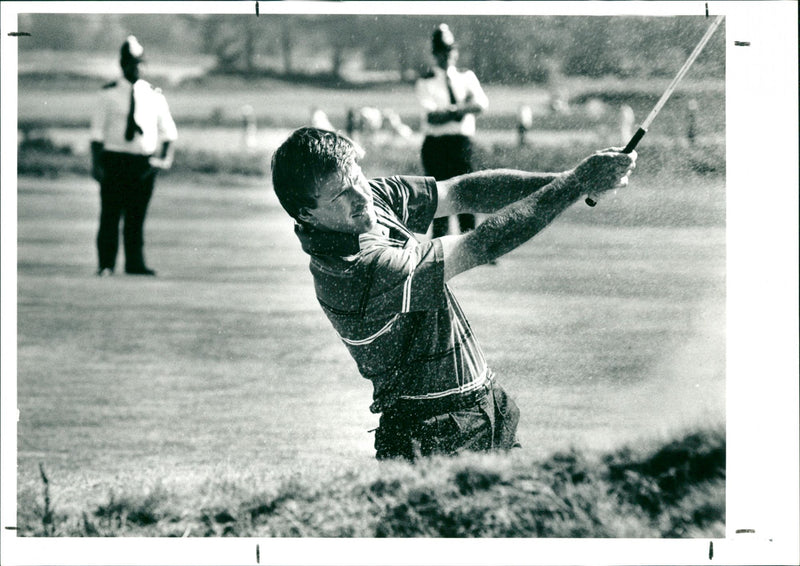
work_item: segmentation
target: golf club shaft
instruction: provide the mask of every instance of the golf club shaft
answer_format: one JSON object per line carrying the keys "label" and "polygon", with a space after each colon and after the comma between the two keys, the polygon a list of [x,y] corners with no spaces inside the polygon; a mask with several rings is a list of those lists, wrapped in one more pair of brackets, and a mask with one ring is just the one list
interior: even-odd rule
{"label": "golf club shaft", "polygon": [[[714,20],[707,30],[702,38],[654,107],[625,147],[621,153],[629,153],[634,150],[638,143],[643,138],[651,124],[672,94],[677,85],[694,62],[711,37],[724,19],[724,15],[719,15]],[[585,200],[586,204],[590,206],[594,206],[598,203],[595,195],[589,194]]]}

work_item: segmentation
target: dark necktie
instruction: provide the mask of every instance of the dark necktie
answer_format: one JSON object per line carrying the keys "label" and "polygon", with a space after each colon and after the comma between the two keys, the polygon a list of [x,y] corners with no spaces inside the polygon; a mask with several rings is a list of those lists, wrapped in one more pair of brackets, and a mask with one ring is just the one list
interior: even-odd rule
{"label": "dark necktie", "polygon": [[132,84],[131,89],[129,110],[127,118],[127,124],[125,134],[125,139],[129,141],[133,140],[135,133],[144,133],[140,127],[136,122],[134,118],[135,106],[134,90]]}
{"label": "dark necktie", "polygon": [[450,101],[450,103],[454,105],[457,104],[457,100],[455,94],[453,90],[452,84],[450,76],[446,72],[446,83],[449,95]]}

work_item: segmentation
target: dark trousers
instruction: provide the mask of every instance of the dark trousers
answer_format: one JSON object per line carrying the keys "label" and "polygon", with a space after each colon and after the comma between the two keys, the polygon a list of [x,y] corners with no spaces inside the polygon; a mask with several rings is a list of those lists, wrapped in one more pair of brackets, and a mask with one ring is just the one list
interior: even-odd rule
{"label": "dark trousers", "polygon": [[[390,409],[382,414],[375,438],[376,459],[381,460],[393,458],[401,458],[412,461],[421,457],[436,455],[453,455],[466,451],[482,452],[508,450],[520,447],[516,437],[516,432],[519,421],[519,408],[499,385],[493,384],[489,391],[471,406],[455,408],[451,411],[433,415]],[[423,406],[427,401],[414,402]]]}
{"label": "dark trousers", "polygon": [[[472,171],[473,145],[471,138],[463,135],[444,135],[440,136],[426,136],[422,146],[421,155],[425,174],[433,177],[437,180],[443,180]],[[447,235],[449,227],[449,217],[434,218],[433,225],[433,238]],[[459,229],[461,233],[471,230],[475,227],[475,217],[471,214],[458,214]]]}
{"label": "dark trousers", "polygon": [[98,255],[98,266],[101,270],[107,268],[114,269],[119,245],[119,219],[124,218],[123,234],[126,271],[136,271],[146,268],[143,253],[144,240],[143,231],[146,213],[153,192],[156,172],[149,164],[148,157],[112,152],[104,152],[101,157],[105,173],[100,189],[100,197],[101,205],[99,227],[96,240]]}

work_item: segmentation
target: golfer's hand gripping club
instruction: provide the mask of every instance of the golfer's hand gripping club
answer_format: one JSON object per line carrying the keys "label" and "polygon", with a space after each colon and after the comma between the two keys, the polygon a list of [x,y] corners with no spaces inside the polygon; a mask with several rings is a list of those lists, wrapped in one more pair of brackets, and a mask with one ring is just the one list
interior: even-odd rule
{"label": "golfer's hand gripping club", "polygon": [[[624,154],[630,154],[635,148],[638,143],[646,133],[646,130],[639,128],[632,138],[621,152]],[[586,198],[585,201],[588,206],[593,207],[597,204],[598,195],[593,193],[589,193]],[[622,179],[623,187],[627,182],[627,173]]]}
{"label": "golfer's hand gripping club", "polygon": [[627,184],[627,179],[636,165],[637,153],[633,150],[625,154],[620,147],[612,147],[596,152],[582,161],[571,171],[579,187],[591,195],[601,194]]}

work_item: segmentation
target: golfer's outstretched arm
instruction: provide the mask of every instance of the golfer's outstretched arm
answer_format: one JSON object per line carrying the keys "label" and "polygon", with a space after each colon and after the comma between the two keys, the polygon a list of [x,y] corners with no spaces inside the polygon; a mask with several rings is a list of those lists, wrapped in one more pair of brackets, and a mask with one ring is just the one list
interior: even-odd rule
{"label": "golfer's outstretched arm", "polygon": [[449,279],[462,272],[495,259],[517,247],[534,236],[583,195],[590,193],[597,194],[615,188],[635,165],[636,153],[624,154],[615,149],[599,152],[583,160],[575,169],[559,174],[538,174],[506,170],[480,172],[463,176],[441,183],[440,203],[436,213],[481,212],[495,212],[474,230],[464,235],[441,237],[445,261],[445,278]]}
{"label": "golfer's outstretched arm", "polygon": [[488,171],[478,171],[436,182],[436,187],[439,193],[439,201],[436,211],[436,217],[453,215],[467,212],[474,213],[492,213],[527,196],[559,178],[564,173],[531,173],[509,169],[493,169]]}

